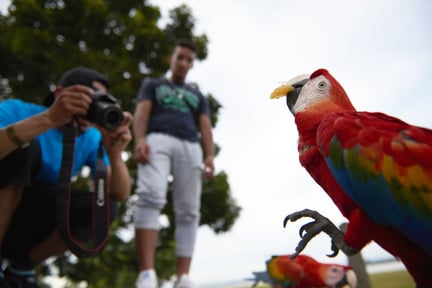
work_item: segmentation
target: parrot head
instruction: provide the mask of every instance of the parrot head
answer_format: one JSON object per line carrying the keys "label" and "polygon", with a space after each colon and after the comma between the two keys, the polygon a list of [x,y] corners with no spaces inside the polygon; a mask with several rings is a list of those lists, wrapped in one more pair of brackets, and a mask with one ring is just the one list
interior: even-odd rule
{"label": "parrot head", "polygon": [[325,105],[330,106],[332,111],[339,110],[355,110],[342,86],[334,79],[326,69],[318,69],[309,76],[304,74],[293,78],[275,89],[271,94],[270,98],[274,99],[286,96],[287,105],[290,111],[295,115],[299,112],[317,109],[324,112],[326,110]]}
{"label": "parrot head", "polygon": [[338,265],[331,265],[324,271],[324,275],[325,282],[329,287],[344,288],[355,288],[357,285],[357,278],[355,272],[351,268]]}

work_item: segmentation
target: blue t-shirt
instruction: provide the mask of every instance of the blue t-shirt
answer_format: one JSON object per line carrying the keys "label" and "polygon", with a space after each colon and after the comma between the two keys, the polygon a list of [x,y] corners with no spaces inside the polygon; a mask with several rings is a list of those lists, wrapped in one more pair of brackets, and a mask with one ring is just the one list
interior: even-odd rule
{"label": "blue t-shirt", "polygon": [[[63,145],[63,134],[60,130],[53,128],[35,137],[40,142],[41,156],[41,169],[36,179],[42,183],[54,184],[58,182],[59,173],[61,168]],[[97,159],[99,146],[102,139],[101,133],[95,127],[90,127],[88,130],[76,137],[75,144],[74,159],[72,171],[73,177],[85,166],[89,166],[94,174],[95,163]],[[27,102],[17,99],[10,99],[0,102],[0,127],[4,127],[44,111],[48,108],[47,107]],[[104,159],[107,165],[110,163],[104,150]]]}
{"label": "blue t-shirt", "polygon": [[147,100],[151,100],[153,104],[148,126],[147,133],[157,132],[167,134],[185,140],[193,142],[199,142],[198,118],[200,114],[204,114],[209,115],[209,108],[207,100],[198,89],[196,86],[188,84],[178,85],[164,78],[158,79],[150,78],[146,78],[143,82],[139,90],[137,97],[137,101]]}

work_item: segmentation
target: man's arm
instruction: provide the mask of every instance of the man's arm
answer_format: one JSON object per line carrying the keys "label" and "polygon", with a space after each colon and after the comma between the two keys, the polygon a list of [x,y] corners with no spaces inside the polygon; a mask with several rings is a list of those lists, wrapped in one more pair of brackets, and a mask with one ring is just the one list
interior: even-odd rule
{"label": "man's arm", "polygon": [[137,105],[134,114],[134,118],[133,127],[135,143],[134,158],[137,162],[143,163],[147,162],[149,159],[151,151],[146,141],[146,137],[148,126],[149,121],[152,108],[152,100],[141,100]]}
{"label": "man's arm", "polygon": [[132,135],[129,127],[132,122],[132,115],[128,112],[123,112],[124,118],[122,125],[118,127],[115,131],[109,131],[100,127],[98,127],[102,134],[103,138],[103,144],[106,149],[110,162],[108,173],[110,181],[110,192],[117,197],[118,200],[125,200],[129,197],[131,190],[132,182],[127,165],[122,158],[122,154],[132,139]]}
{"label": "man's arm", "polygon": [[127,199],[130,195],[132,185],[132,181],[126,164],[121,157],[117,157],[114,159],[110,158],[110,167],[108,167],[108,175],[110,175],[110,193],[116,196],[117,200],[123,201]]}
{"label": "man's arm", "polygon": [[84,115],[86,114],[91,102],[91,98],[89,97],[94,91],[86,86],[76,85],[61,90],[56,97],[54,104],[48,109],[41,113],[12,124],[6,127],[0,128],[0,159],[2,159],[17,148],[19,142],[28,142],[38,135],[52,128],[61,126],[69,122],[74,115]]}
{"label": "man's arm", "polygon": [[206,177],[209,178],[213,177],[215,168],[214,165],[214,144],[213,140],[212,129],[209,117],[205,114],[201,114],[199,117],[199,126],[204,154],[204,162],[205,168],[204,166],[205,171],[204,172]]}
{"label": "man's arm", "polygon": [[[18,142],[24,143],[28,142],[38,135],[54,127],[55,127],[54,123],[48,118],[46,114],[42,113],[36,115],[12,124],[6,127],[0,128],[0,159],[2,159],[12,152],[20,146],[17,142],[13,137],[18,138]],[[9,132],[6,130],[9,129]]]}

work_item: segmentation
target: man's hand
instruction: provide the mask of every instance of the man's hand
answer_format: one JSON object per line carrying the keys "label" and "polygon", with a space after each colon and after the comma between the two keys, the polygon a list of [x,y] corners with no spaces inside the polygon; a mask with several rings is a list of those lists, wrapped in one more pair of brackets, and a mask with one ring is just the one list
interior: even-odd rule
{"label": "man's hand", "polygon": [[94,93],[94,90],[86,86],[80,85],[76,85],[65,88],[59,89],[55,91],[55,98],[54,102],[51,107],[47,109],[45,113],[48,119],[52,122],[54,127],[59,127],[68,123],[69,123],[74,115],[86,115],[92,101],[91,95]]}
{"label": "man's hand", "polygon": [[126,148],[132,139],[131,131],[129,127],[132,122],[133,117],[130,112],[124,111],[123,114],[124,118],[122,123],[116,130],[112,131],[108,130],[100,125],[95,126],[101,131],[103,138],[103,144],[107,151],[107,153],[110,157],[113,156],[120,155]]}
{"label": "man's hand", "polygon": [[204,163],[204,175],[206,179],[209,179],[213,177],[214,175],[215,170],[214,163],[214,158],[213,156],[209,156],[205,158]]}
{"label": "man's hand", "polygon": [[146,141],[145,138],[140,138],[142,139],[136,139],[136,143],[134,151],[134,160],[140,163],[144,163],[143,164],[148,162],[150,158],[151,151],[150,147]]}

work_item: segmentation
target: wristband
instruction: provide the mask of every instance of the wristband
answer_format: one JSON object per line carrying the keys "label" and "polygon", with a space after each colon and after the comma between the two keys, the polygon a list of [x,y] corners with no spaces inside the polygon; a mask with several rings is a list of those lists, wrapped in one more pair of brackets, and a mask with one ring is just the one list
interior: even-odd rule
{"label": "wristband", "polygon": [[11,142],[13,142],[16,146],[24,148],[28,146],[29,144],[29,142],[25,142],[16,135],[13,125],[9,125],[6,129],[6,132],[7,136]]}

